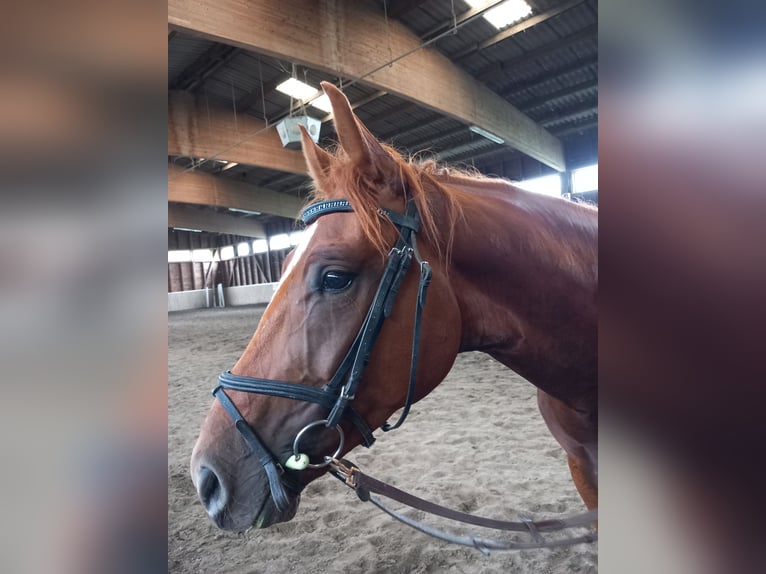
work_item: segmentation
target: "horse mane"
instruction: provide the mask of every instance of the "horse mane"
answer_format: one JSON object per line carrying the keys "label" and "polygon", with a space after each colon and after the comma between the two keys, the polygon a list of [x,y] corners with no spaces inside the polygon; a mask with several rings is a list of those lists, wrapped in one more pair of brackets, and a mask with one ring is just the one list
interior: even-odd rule
{"label": "horse mane", "polygon": [[[418,208],[421,225],[421,235],[436,251],[439,258],[449,260],[457,221],[464,215],[458,197],[464,193],[456,187],[442,184],[437,178],[464,179],[475,182],[479,179],[489,179],[478,173],[474,174],[466,171],[440,166],[434,160],[419,161],[413,157],[404,158],[394,147],[380,143],[384,149],[394,161],[399,177],[397,182],[385,181],[379,176],[371,176],[354,166],[340,146],[327,150],[335,159],[327,173],[327,178],[318,186],[315,181],[309,201],[319,201],[342,198],[348,199],[354,209],[365,237],[385,256],[389,248],[384,238],[383,225],[394,225],[377,214],[383,192],[400,193],[392,186],[402,186],[406,199],[412,199]],[[440,217],[437,226],[437,210]]]}
{"label": "horse mane", "polygon": [[[449,167],[430,159],[421,160],[415,156],[403,157],[394,147],[381,143],[382,147],[393,160],[399,178],[390,175],[371,174],[356,167],[339,145],[326,151],[334,157],[320,182],[315,181],[310,200],[315,201],[344,198],[349,200],[359,221],[362,232],[384,257],[389,248],[384,235],[384,226],[394,226],[391,222],[379,216],[378,211],[383,194],[400,195],[403,188],[406,198],[414,201],[419,211],[421,223],[421,237],[434,249],[438,258],[446,263],[450,262],[457,223],[464,219],[464,209],[479,199],[475,191],[481,189],[493,192],[513,190],[516,197],[523,199],[514,204],[546,225],[535,225],[524,243],[533,251],[544,248],[550,251],[551,245],[560,246],[560,242],[552,240],[551,230],[570,234],[567,250],[574,250],[579,243],[583,243],[583,250],[590,249],[588,240],[592,219],[581,215],[585,212],[597,213],[597,207],[563,201],[558,202],[551,198],[525,192],[509,181],[484,175],[472,168]],[[562,249],[555,250],[554,257],[560,257]],[[568,209],[561,209],[565,203]]]}

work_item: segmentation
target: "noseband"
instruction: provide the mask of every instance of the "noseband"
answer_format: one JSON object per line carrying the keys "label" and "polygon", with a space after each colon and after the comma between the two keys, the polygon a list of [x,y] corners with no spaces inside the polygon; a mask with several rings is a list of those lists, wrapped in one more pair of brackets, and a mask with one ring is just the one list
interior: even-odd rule
{"label": "noseband", "polygon": [[[341,453],[344,443],[344,434],[339,424],[342,418],[348,419],[361,434],[363,445],[370,447],[375,439],[367,423],[351,406],[384,321],[392,312],[399,290],[414,257],[419,264],[420,270],[407,395],[403,411],[395,424],[384,423],[380,428],[385,432],[398,428],[407,417],[413,400],[418,359],[422,312],[432,273],[430,265],[419,256],[416,243],[416,235],[419,229],[419,214],[414,201],[408,200],[405,215],[379,207],[378,214],[388,219],[399,229],[399,238],[387,257],[387,262],[375,295],[362,325],[345,357],[329,382],[321,389],[290,382],[234,375],[229,371],[222,373],[213,394],[220,402],[265,470],[274,504],[280,512],[287,509],[289,501],[280,477],[284,470],[278,459],[263,443],[241,414],[224,389],[274,396],[319,404],[330,412],[326,418],[309,423],[298,432],[293,443],[293,453],[283,465],[289,469],[296,470],[325,467]],[[308,455],[300,453],[300,440],[309,429],[319,426],[336,429],[339,435],[339,444],[333,456],[325,456],[323,463],[311,464]],[[307,225],[323,215],[354,211],[348,200],[339,199],[319,202],[309,206],[302,212],[301,219]]]}

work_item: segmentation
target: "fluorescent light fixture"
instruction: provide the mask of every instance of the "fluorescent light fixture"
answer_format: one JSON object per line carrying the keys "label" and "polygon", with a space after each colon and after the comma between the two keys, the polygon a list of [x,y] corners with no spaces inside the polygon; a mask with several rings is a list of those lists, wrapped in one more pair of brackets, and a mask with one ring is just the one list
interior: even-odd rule
{"label": "fluorescent light fixture", "polygon": [[179,262],[188,262],[192,260],[192,255],[190,250],[172,250],[168,252],[168,263]]}
{"label": "fluorescent light fixture", "polygon": [[303,82],[294,78],[290,78],[283,82],[276,87],[276,90],[298,100],[305,100],[316,95],[319,90]]}
{"label": "fluorescent light fixture", "polygon": [[261,215],[261,212],[236,208],[228,208],[228,211],[232,212],[241,213],[249,215]]}
{"label": "fluorescent light fixture", "polygon": [[240,164],[238,162],[228,161],[225,166],[221,169],[221,171],[225,171],[232,168]]}
{"label": "fluorescent light fixture", "polygon": [[290,237],[286,234],[279,234],[271,237],[269,241],[270,248],[273,250],[285,249],[290,247]]}
{"label": "fluorescent light fixture", "polygon": [[572,189],[573,193],[580,193],[589,191],[598,190],[598,164],[593,165],[573,170],[572,175]]}
{"label": "fluorescent light fixture", "polygon": [[[502,29],[529,16],[533,9],[523,0],[508,0],[498,6],[487,11],[483,14],[483,18],[489,22],[498,29]],[[480,7],[481,5],[486,4],[486,0],[466,0],[471,7]]]}
{"label": "fluorescent light fixture", "polygon": [[516,186],[522,189],[535,193],[552,196],[561,196],[561,177],[558,173],[545,176],[539,177],[515,183]]}
{"label": "fluorescent light fixture", "polygon": [[473,132],[486,138],[495,143],[499,144],[503,144],[504,140],[498,136],[484,129],[477,126],[470,126],[469,129]]}
{"label": "fluorescent light fixture", "polygon": [[214,260],[213,253],[211,249],[196,249],[192,251],[192,260],[195,262],[209,262]]}
{"label": "fluorescent light fixture", "polygon": [[319,109],[327,113],[332,113],[332,107],[329,98],[325,93],[323,95],[310,102],[309,105]]}
{"label": "fluorescent light fixture", "polygon": [[201,233],[202,231],[203,230],[187,228],[179,227],[174,227],[175,230],[182,231],[186,231],[190,232]]}
{"label": "fluorescent light fixture", "polygon": [[252,250],[254,254],[264,253],[268,251],[268,243],[266,239],[258,239],[252,242]]}
{"label": "fluorescent light fixture", "polygon": [[235,255],[234,246],[230,245],[229,246],[225,246],[221,248],[220,253],[220,258],[223,262],[223,260],[229,260],[233,259]]}
{"label": "fluorescent light fixture", "polygon": [[250,243],[248,242],[243,242],[237,245],[237,256],[245,256],[250,255]]}

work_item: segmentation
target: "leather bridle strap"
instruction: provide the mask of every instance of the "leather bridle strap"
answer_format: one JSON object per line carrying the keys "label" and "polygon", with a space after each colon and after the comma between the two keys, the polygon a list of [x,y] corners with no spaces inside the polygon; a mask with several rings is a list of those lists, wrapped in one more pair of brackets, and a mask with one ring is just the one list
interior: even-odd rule
{"label": "leather bridle strap", "polygon": [[424,306],[428,287],[430,283],[432,275],[432,270],[428,262],[423,261],[417,249],[416,236],[414,233],[411,239],[413,252],[420,266],[420,274],[413,331],[410,372],[407,394],[404,407],[400,416],[396,423],[392,425],[387,422],[381,426],[381,430],[387,432],[397,429],[403,424],[407,417],[414,399],[414,394],[416,383],[422,316]]}
{"label": "leather bridle strap", "polygon": [[[563,539],[544,540],[539,533],[552,532],[573,528],[591,527],[597,519],[597,510],[554,519],[535,521],[530,520],[516,521],[504,521],[477,516],[442,506],[415,496],[363,473],[352,463],[344,459],[333,461],[330,467],[331,474],[353,489],[361,501],[370,502],[393,517],[425,533],[449,542],[474,547],[484,552],[490,550],[527,549],[568,545],[591,542],[598,538],[594,532],[582,536]],[[455,535],[432,528],[390,509],[375,498],[371,494],[380,495],[420,511],[455,521],[491,529],[528,533],[532,535],[534,542],[500,541]]]}
{"label": "leather bridle strap", "polygon": [[[228,371],[219,374],[219,387],[244,392],[266,395],[319,404],[328,409],[332,408],[336,401],[336,397],[320,389],[295,383],[235,375]],[[360,432],[365,446],[371,446],[375,440],[369,427],[364,420],[350,405],[345,411],[344,416],[349,419]]]}
{"label": "leather bridle strap", "polygon": [[275,460],[270,451],[266,448],[246,421],[220,385],[213,390],[213,394],[220,402],[234,422],[236,427],[263,467],[267,475],[270,491],[276,508],[281,512],[287,510],[289,501],[280,478],[282,469]]}

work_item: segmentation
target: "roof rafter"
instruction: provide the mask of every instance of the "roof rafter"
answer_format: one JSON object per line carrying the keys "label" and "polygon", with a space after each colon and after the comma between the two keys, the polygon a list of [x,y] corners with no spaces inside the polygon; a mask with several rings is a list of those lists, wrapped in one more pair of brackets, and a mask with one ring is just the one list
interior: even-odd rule
{"label": "roof rafter", "polygon": [[297,218],[304,203],[301,198],[264,189],[255,185],[238,181],[225,177],[212,175],[193,170],[186,170],[169,163],[168,168],[168,201],[183,203],[240,209],[292,218]]}

